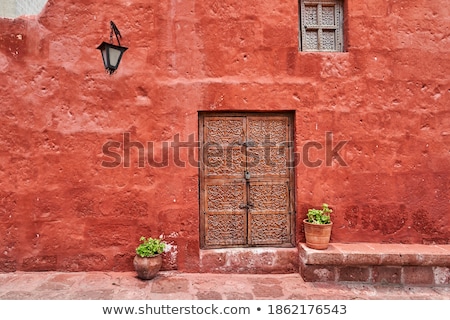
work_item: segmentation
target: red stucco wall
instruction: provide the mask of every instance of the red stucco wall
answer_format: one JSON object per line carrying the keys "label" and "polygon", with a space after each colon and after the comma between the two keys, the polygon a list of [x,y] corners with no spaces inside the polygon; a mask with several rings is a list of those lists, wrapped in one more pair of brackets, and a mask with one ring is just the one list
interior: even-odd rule
{"label": "red stucco wall", "polygon": [[[303,53],[298,51],[298,5],[296,0],[282,1],[187,0],[183,1],[88,1],[50,0],[40,16],[0,21],[0,271],[31,270],[130,270],[132,257],[140,236],[164,236],[170,245],[163,268],[197,272],[199,256],[198,168],[188,164],[184,167],[175,164],[172,147],[169,166],[159,168],[145,164],[143,169],[138,167],[137,148],[132,148],[130,167],[104,168],[101,161],[112,160],[103,154],[102,146],[109,141],[123,142],[124,133],[129,131],[131,141],[152,142],[158,147],[164,142],[187,141],[191,135],[198,138],[198,111],[272,111],[295,110],[295,147],[300,160],[296,168],[297,241],[304,241],[301,224],[308,207],[329,203],[335,211],[332,241],[343,242],[449,243],[450,97],[450,7],[447,0],[345,1],[345,53]],[[112,76],[105,74],[97,46],[103,41],[109,41],[109,20],[115,21],[123,36],[121,44],[129,48],[117,73]],[[332,132],[333,140],[328,150],[342,141],[348,141],[338,151],[346,166],[336,160],[326,166],[326,132]],[[304,145],[312,141],[320,142],[324,148],[310,150],[309,160],[323,159],[323,163],[316,168],[307,167],[302,159]],[[180,159],[188,160],[188,149],[182,148]]]}

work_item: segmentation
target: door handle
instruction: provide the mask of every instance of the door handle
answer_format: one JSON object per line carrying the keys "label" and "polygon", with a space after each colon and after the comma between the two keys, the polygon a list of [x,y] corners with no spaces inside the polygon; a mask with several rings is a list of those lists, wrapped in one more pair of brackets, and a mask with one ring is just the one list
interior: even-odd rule
{"label": "door handle", "polygon": [[254,205],[252,204],[240,204],[239,207],[241,209],[250,209],[254,207]]}
{"label": "door handle", "polygon": [[250,141],[246,141],[241,144],[245,147],[252,147],[256,146],[256,143],[254,141],[248,140]]}

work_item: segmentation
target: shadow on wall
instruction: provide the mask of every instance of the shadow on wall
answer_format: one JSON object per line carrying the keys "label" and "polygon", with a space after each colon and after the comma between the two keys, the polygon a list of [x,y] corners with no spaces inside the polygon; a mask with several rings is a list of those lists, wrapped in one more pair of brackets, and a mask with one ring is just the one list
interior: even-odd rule
{"label": "shadow on wall", "polygon": [[0,3],[0,18],[9,18],[14,19],[24,15],[38,15],[42,11],[44,7],[48,0],[26,0],[28,1],[20,0],[2,0]]}

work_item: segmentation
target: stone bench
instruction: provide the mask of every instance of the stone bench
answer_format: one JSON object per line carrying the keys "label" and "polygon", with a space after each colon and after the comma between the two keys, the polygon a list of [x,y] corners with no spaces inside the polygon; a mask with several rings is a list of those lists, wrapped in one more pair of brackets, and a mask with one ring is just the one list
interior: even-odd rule
{"label": "stone bench", "polygon": [[392,284],[438,285],[450,285],[450,245],[393,244],[367,243],[331,243],[327,250],[312,250],[302,243],[299,247],[299,262],[300,273],[304,280],[310,282],[321,281],[344,282],[351,281],[371,283]]}

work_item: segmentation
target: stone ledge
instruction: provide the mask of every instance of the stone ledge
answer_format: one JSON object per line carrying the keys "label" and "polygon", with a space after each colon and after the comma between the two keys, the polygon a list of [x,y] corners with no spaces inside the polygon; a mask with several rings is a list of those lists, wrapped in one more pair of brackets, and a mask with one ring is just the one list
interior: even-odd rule
{"label": "stone ledge", "polygon": [[450,245],[432,245],[410,244],[389,244],[367,243],[354,243],[350,244],[340,243],[334,243],[330,244],[328,249],[324,250],[317,250],[309,248],[303,242],[299,247],[299,251],[301,262],[310,265],[338,265],[355,266],[362,265],[417,266],[437,266],[450,267]]}
{"label": "stone ledge", "polygon": [[298,272],[299,265],[298,258],[298,248],[271,248],[261,247],[259,248],[240,248],[212,249],[200,250],[200,271],[211,273],[248,273],[252,274],[261,273],[293,273]]}
{"label": "stone ledge", "polygon": [[305,244],[299,244],[300,273],[305,281],[322,281],[345,282],[350,281],[389,284],[450,285],[450,245],[391,244],[359,243],[346,244],[340,243],[332,243],[327,250],[316,250],[308,248]]}

